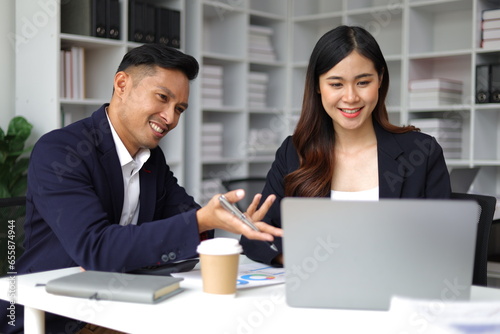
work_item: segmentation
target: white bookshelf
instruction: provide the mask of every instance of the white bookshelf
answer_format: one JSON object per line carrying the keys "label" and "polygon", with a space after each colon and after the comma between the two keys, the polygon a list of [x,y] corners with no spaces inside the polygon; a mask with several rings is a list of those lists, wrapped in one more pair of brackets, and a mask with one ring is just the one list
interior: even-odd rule
{"label": "white bookshelf", "polygon": [[[419,0],[397,1],[375,0],[337,1],[315,0],[305,2],[298,0],[292,0],[289,19],[291,39],[290,52],[292,56],[289,66],[293,82],[290,96],[291,114],[300,113],[303,86],[308,57],[314,45],[321,35],[338,24],[358,25],[366,28],[373,34],[379,43],[388,63],[391,81],[387,102],[390,120],[397,124],[406,124],[416,118],[439,118],[460,119],[462,123],[462,150],[460,158],[446,160],[450,168],[464,166],[478,166],[482,167],[473,186],[473,192],[497,196],[500,192],[500,104],[475,104],[475,67],[479,64],[500,62],[500,50],[485,50],[480,48],[481,33],[480,28],[482,10],[500,7],[498,2],[487,0]],[[463,82],[462,102],[457,105],[422,108],[410,108],[409,99],[408,80],[440,77],[459,80]]]}
{"label": "white bookshelf", "polygon": [[[28,0],[17,0],[16,5],[16,36],[19,42],[16,52],[16,96],[15,100],[16,114],[24,115],[33,125],[33,136],[35,140],[45,133],[88,116],[104,103],[109,102],[112,92],[113,78],[120,62],[126,52],[140,44],[128,41],[128,0],[120,0],[121,35],[119,40],[61,33],[60,20],[61,13],[60,2],[55,2],[49,6],[41,6],[39,2]],[[60,49],[72,46],[79,46],[85,48],[85,86],[86,96],[82,99],[60,98]],[[181,117],[180,125],[160,143],[169,164],[182,184],[184,180],[184,122]],[[155,0],[150,2],[158,6],[181,11],[181,44],[184,40],[185,0]]]}
{"label": "white bookshelf", "polygon": [[[216,65],[223,68],[223,92],[222,105],[214,107],[203,103],[201,80],[195,81],[192,87],[189,110],[186,114],[186,149],[185,153],[186,167],[186,188],[198,199],[203,198],[201,191],[204,180],[211,179],[225,179],[248,176],[265,176],[274,158],[274,152],[270,149],[266,134],[276,134],[280,142],[289,129],[282,125],[286,110],[288,46],[288,1],[280,0],[224,1],[206,1],[197,0],[186,3],[186,20],[194,24],[186,24],[186,51],[199,60],[202,72],[205,65]],[[270,38],[275,55],[275,59],[252,57],[249,52],[251,26],[258,26],[273,32]],[[218,123],[223,125],[222,156],[207,157],[201,150],[203,146],[201,132],[204,123]],[[252,91],[251,76],[253,72],[264,73],[268,78],[264,101],[257,106],[248,100],[256,96],[261,100],[259,94]],[[255,138],[255,130],[259,131],[262,142],[252,142],[250,138]]]}
{"label": "white bookshelf", "polygon": [[[481,32],[480,24],[482,10],[499,7],[498,1],[488,0],[334,0],[153,0],[154,4],[181,11],[181,49],[197,58],[201,66],[216,65],[223,67],[223,93],[221,106],[210,106],[203,103],[201,77],[192,82],[189,107],[181,119],[181,123],[162,143],[168,161],[181,181],[196,199],[200,199],[203,180],[210,178],[228,178],[265,175],[274,159],[273,144],[267,150],[262,147],[272,133],[282,140],[292,132],[300,112],[307,61],[314,45],[322,34],[339,24],[360,25],[371,31],[381,46],[389,66],[391,84],[387,101],[390,119],[397,124],[406,124],[414,118],[441,118],[460,119],[462,126],[462,148],[460,158],[446,160],[449,167],[480,166],[481,170],[473,186],[473,192],[497,196],[500,192],[500,104],[475,104],[475,65],[500,61],[500,49],[485,50],[480,48]],[[26,22],[36,23],[35,28],[25,39],[19,39],[16,57],[16,113],[24,115],[34,124],[34,138],[63,125],[63,116],[74,121],[88,115],[111,97],[113,75],[125,52],[140,44],[127,42],[128,0],[121,0],[122,33],[120,41],[64,34],[60,33],[58,8],[51,14],[29,0],[18,0],[16,4],[17,32],[27,31]],[[409,108],[408,80],[441,77],[463,81],[463,100],[460,104],[430,108]],[[59,51],[62,46],[83,46],[86,51],[87,96],[80,100],[60,99],[59,94]],[[273,29],[271,39],[276,60],[257,60],[249,57],[250,29],[252,25]],[[214,122],[224,126],[221,156],[202,156],[202,124]],[[252,72],[267,73],[269,78],[264,105],[255,107],[250,104],[251,89],[250,76]],[[258,130],[263,142],[250,142]]]}

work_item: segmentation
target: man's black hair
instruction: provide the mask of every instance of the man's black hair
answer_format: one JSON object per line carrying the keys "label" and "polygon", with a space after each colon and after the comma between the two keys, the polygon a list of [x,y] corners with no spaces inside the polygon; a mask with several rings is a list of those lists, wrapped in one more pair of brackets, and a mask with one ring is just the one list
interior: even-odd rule
{"label": "man's black hair", "polygon": [[150,44],[145,44],[130,51],[124,56],[118,68],[117,72],[126,70],[131,67],[144,65],[153,69],[156,66],[167,69],[174,69],[179,70],[185,74],[190,81],[197,77],[199,69],[199,64],[195,58],[182,52],[179,50],[160,43],[152,43]]}

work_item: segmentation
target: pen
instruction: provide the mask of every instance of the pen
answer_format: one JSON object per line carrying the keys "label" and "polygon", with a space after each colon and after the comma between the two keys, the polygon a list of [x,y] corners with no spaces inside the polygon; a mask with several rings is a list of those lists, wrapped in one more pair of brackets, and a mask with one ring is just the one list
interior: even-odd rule
{"label": "pen", "polygon": [[[222,206],[228,211],[234,215],[244,223],[251,228],[256,231],[260,232],[260,230],[253,223],[250,218],[249,218],[243,213],[233,204],[228,201],[224,195],[219,196],[219,200]],[[273,250],[277,252],[278,250],[276,246],[271,242],[267,242]]]}

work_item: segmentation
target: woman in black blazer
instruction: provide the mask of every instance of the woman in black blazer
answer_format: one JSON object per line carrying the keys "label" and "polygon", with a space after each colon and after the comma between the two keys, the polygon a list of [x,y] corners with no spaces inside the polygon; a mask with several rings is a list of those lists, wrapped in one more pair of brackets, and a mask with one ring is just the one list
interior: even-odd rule
{"label": "woman in black blazer", "polygon": [[[328,197],[345,200],[377,200],[381,198],[449,198],[451,193],[450,181],[442,149],[433,137],[422,133],[413,126],[395,126],[389,122],[385,102],[389,86],[389,74],[387,65],[377,42],[369,32],[360,27],[340,26],[321,36],[312,52],[307,70],[303,102],[301,115],[293,135],[286,138],[276,154],[276,158],[267,176],[267,181],[262,194],[262,198],[275,193],[276,199],[263,221],[281,228],[280,202],[283,197]],[[267,244],[242,237],[241,241],[246,255],[256,261],[278,265],[282,264],[281,238],[276,238],[275,243],[280,252],[272,251]]]}

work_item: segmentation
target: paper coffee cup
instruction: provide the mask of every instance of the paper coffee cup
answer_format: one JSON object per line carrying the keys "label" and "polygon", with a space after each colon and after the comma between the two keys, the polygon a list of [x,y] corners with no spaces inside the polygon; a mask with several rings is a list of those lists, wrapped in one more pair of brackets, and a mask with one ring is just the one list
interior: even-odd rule
{"label": "paper coffee cup", "polygon": [[236,292],[236,287],[239,259],[242,248],[237,239],[230,238],[216,238],[202,241],[196,250],[200,254],[201,270],[203,285],[203,291],[210,294],[229,295],[234,295]]}

